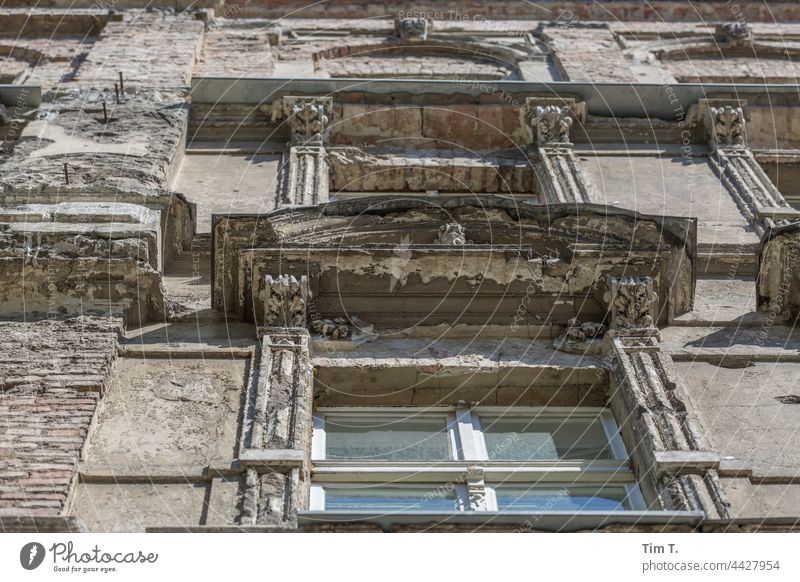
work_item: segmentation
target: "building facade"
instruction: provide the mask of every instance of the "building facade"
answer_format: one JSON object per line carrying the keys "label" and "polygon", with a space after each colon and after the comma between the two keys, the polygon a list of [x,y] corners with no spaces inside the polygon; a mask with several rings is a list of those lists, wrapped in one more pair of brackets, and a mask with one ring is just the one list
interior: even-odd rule
{"label": "building facade", "polygon": [[3,531],[795,531],[800,523],[800,331],[800,97],[797,86],[800,6],[794,2],[430,2],[423,4],[325,1],[303,8],[282,0],[216,0],[198,3],[91,2],[5,3],[0,12],[0,114],[0,523]]}

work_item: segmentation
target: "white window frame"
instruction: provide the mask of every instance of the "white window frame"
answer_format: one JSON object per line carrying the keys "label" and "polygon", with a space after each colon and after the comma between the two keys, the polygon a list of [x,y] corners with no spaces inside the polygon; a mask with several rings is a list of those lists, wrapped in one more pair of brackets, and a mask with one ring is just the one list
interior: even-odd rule
{"label": "white window frame", "polygon": [[[391,483],[383,483],[348,482],[344,483],[312,483],[309,509],[319,511],[325,510],[325,506],[326,490],[338,488],[363,488],[369,485],[375,486],[376,488],[384,486],[393,489],[412,489],[416,488],[435,489],[439,483],[430,483],[426,484],[418,483],[405,483],[401,484]],[[458,507],[457,511],[468,511],[470,504],[466,486],[461,484],[453,485],[453,489]]]}
{"label": "white window frame", "polygon": [[[319,511],[325,510],[325,488],[350,486],[383,485],[390,487],[406,487],[454,484],[463,511],[498,512],[494,485],[522,485],[573,486],[624,487],[630,510],[645,510],[646,506],[638,487],[622,440],[612,415],[607,408],[531,407],[447,407],[425,408],[384,406],[380,407],[328,407],[319,409],[314,413],[312,447],[313,477],[309,509]],[[360,416],[371,418],[406,416],[437,416],[445,419],[452,459],[443,461],[354,461],[325,459],[325,419],[327,415]],[[480,422],[480,415],[524,417],[539,416],[561,418],[568,416],[599,417],[606,441],[613,458],[594,460],[543,460],[519,461],[489,460]],[[470,506],[465,478],[467,470],[479,466],[483,473],[483,495],[481,501]]]}

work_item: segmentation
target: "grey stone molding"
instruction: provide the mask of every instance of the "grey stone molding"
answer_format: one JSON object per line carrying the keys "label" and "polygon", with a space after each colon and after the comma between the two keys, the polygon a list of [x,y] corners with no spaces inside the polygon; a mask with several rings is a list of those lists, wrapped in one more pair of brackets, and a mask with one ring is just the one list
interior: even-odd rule
{"label": "grey stone molding", "polygon": [[326,134],[332,118],[333,108],[333,100],[329,97],[299,96],[288,96],[281,99],[281,113],[286,118],[291,134],[290,145],[311,145],[322,146],[326,138]]}
{"label": "grey stone molding", "polygon": [[709,161],[713,169],[757,234],[762,237],[763,233],[776,224],[786,222],[780,215],[775,221],[775,212],[794,214],[791,207],[757,161],[747,144],[746,133],[747,121],[746,102],[733,100],[713,100],[709,99],[698,102],[698,113],[712,151]]}
{"label": "grey stone molding", "polygon": [[533,165],[545,203],[589,203],[589,181],[575,156],[570,138],[570,129],[576,119],[581,120],[585,118],[585,104],[571,99],[541,98],[526,98],[526,106],[521,114],[524,122],[530,129],[531,140],[534,148]]}
{"label": "grey stone molding", "polygon": [[670,357],[662,352],[657,340],[651,336],[648,342],[642,342],[640,338],[620,336],[612,339],[610,355],[612,375],[611,404],[615,417],[622,420],[621,429],[627,443],[637,443],[630,451],[635,471],[644,491],[655,497],[663,510],[684,511],[702,510],[710,519],[726,519],[730,517],[726,498],[718,477],[719,458],[706,444],[694,420],[692,410]]}
{"label": "grey stone molding", "polygon": [[429,32],[433,27],[433,22],[427,18],[423,17],[398,17],[395,18],[395,35],[402,40],[409,41],[423,41],[427,40]]}
{"label": "grey stone molding", "polygon": [[312,205],[327,202],[329,198],[329,166],[326,157],[326,149],[320,146],[293,146],[290,150],[285,188],[281,197],[283,205]]}
{"label": "grey stone molding", "polygon": [[270,114],[273,120],[284,119],[289,127],[290,133],[288,165],[283,170],[284,178],[280,201],[280,205],[310,205],[327,202],[329,195],[329,165],[327,161],[325,145],[329,126],[333,116],[333,100],[329,97],[299,96],[288,96],[267,106],[261,108]]}
{"label": "grey stone molding", "polygon": [[611,295],[612,326],[619,331],[629,331],[650,330],[654,329],[654,320],[652,312],[658,298],[653,288],[653,281],[651,277],[612,277],[610,285]]}
{"label": "grey stone molding", "polygon": [[735,21],[716,25],[715,32],[715,36],[718,41],[726,43],[729,46],[749,46],[753,39],[752,32],[747,22],[741,21]]}
{"label": "grey stone molding", "polygon": [[[472,315],[457,299],[442,303],[436,298],[456,284],[489,301],[504,296],[503,307],[493,311],[492,322],[499,324],[513,322],[517,303],[526,297],[527,310],[549,312],[555,324],[564,325],[571,319],[602,322],[610,304],[608,276],[652,277],[654,290],[653,323],[662,325],[691,307],[695,273],[694,222],[690,219],[665,219],[591,205],[521,206],[510,200],[484,195],[480,204],[467,204],[459,197],[438,197],[436,209],[414,199],[385,200],[371,197],[329,203],[325,207],[285,209],[263,216],[228,217],[216,224],[215,251],[214,304],[257,324],[261,314],[270,312],[264,307],[266,276],[278,273],[308,277],[308,297],[314,297],[315,311],[310,320],[330,320],[354,314],[353,305],[360,305],[356,314],[377,327],[412,324],[424,315],[427,321],[468,323]],[[471,236],[469,244],[452,247],[436,244],[444,221],[457,221]],[[461,266],[455,274],[440,274],[428,282],[431,265],[452,262],[455,256]],[[556,253],[549,261],[533,260],[533,248],[543,248],[544,243]],[[410,231],[402,220],[387,221],[382,218],[387,211],[398,217],[414,216],[415,226]],[[564,298],[566,288],[570,304],[580,305],[580,312],[554,304],[554,296]],[[400,300],[406,306],[404,315],[391,306]],[[360,265],[367,255],[373,266],[365,271]],[[493,219],[487,224],[486,208],[493,208]],[[489,277],[486,271],[487,260],[494,266]],[[310,244],[315,250],[313,260],[308,253]],[[498,220],[507,214],[513,223]],[[578,233],[582,239],[579,245],[573,244]]]}
{"label": "grey stone molding", "polygon": [[789,224],[773,228],[764,234],[759,249],[757,277],[757,310],[767,313],[768,321],[783,320],[793,325],[800,316],[800,220]]}
{"label": "grey stone molding", "polygon": [[467,244],[466,235],[464,227],[457,223],[445,223],[440,229],[436,242],[438,244],[453,246],[463,245]]}
{"label": "grey stone molding", "polygon": [[270,525],[280,527],[295,527],[297,511],[306,509],[310,480],[310,454],[312,429],[311,414],[313,399],[313,374],[310,357],[308,331],[301,328],[261,328],[261,347],[252,376],[245,415],[240,462],[245,474],[245,488],[239,521],[243,525]]}
{"label": "grey stone molding", "polygon": [[264,289],[265,323],[270,326],[295,327],[305,327],[307,318],[308,286],[308,278],[302,275],[299,279],[294,276],[285,274],[274,277],[270,275],[266,276]]}

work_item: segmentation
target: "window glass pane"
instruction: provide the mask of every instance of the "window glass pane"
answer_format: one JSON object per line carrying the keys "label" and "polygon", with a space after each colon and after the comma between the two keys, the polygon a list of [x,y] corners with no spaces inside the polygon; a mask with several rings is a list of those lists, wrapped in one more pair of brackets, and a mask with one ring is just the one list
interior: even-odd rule
{"label": "window glass pane", "polygon": [[448,487],[443,485],[421,488],[402,488],[381,486],[369,487],[325,487],[325,507],[327,511],[371,510],[391,512],[433,511],[450,512],[458,510],[457,496],[452,486]]}
{"label": "window glass pane", "polygon": [[556,459],[614,459],[599,417],[576,416],[559,418],[550,416],[532,417],[510,416],[481,416],[481,424],[485,439],[489,459],[522,461]]}
{"label": "window glass pane", "polygon": [[508,486],[500,486],[495,489],[499,510],[542,512],[547,511],[615,511],[631,509],[624,487],[561,486],[512,487]]}
{"label": "window glass pane", "polygon": [[445,416],[411,416],[407,417],[326,415],[325,420],[326,442],[326,460],[356,460],[435,461],[450,460],[451,456]]}

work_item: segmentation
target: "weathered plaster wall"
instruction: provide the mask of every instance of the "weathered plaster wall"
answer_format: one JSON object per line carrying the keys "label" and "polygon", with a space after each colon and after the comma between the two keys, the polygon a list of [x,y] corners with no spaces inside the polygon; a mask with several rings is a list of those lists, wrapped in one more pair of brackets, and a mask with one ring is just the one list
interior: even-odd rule
{"label": "weathered plaster wall", "polygon": [[[238,455],[245,382],[249,360],[245,358],[186,358],[158,359],[143,355],[119,359],[96,418],[81,468],[81,483],[75,491],[69,511],[83,521],[91,531],[143,531],[148,527],[162,526],[234,525],[239,512],[243,483],[233,462]],[[163,344],[150,344],[145,353],[155,354]]]}
{"label": "weathered plaster wall", "polygon": [[617,155],[593,155],[589,150],[579,158],[591,182],[591,197],[593,202],[635,209],[641,212],[658,215],[695,216],[699,218],[698,231],[698,242],[713,251],[714,246],[748,245],[753,249],[758,240],[731,196],[720,182],[704,157],[638,155],[634,152]]}
{"label": "weathered plaster wall", "polygon": [[734,517],[762,520],[770,518],[793,518],[797,517],[800,500],[800,488],[799,484],[771,483],[754,483],[748,478],[722,478],[722,483],[728,498],[731,503],[731,510]]}
{"label": "weathered plaster wall", "polygon": [[800,453],[795,445],[800,417],[800,406],[780,400],[797,394],[800,383],[800,371],[794,362],[755,362],[743,367],[723,367],[705,362],[678,362],[676,366],[698,411],[707,436],[727,464],[762,475],[795,476],[800,465]]}
{"label": "weathered plaster wall", "polygon": [[[172,164],[181,156],[187,113],[183,98],[174,93],[151,91],[140,86],[126,87],[130,93],[116,103],[113,81],[97,90],[67,92],[53,102],[39,107],[36,119],[25,128],[11,155],[0,162],[0,201],[7,203],[42,203],[68,199],[123,201],[165,207],[168,203],[168,183],[173,171]],[[63,167],[66,162],[69,184]],[[107,117],[102,113],[105,101]]]}
{"label": "weathered plaster wall", "polygon": [[[797,517],[800,498],[800,484],[798,480],[797,426],[800,422],[800,400],[797,388],[800,383],[800,369],[792,357],[787,357],[785,361],[752,361],[758,356],[753,352],[747,353],[747,339],[741,343],[731,341],[728,348],[709,348],[709,352],[727,352],[725,368],[713,362],[695,361],[678,361],[676,366],[698,415],[699,426],[715,451],[720,454],[720,470],[723,486],[730,502],[732,516],[738,518]],[[763,345],[762,352],[770,346],[779,358],[782,351],[775,333],[770,333],[768,337],[754,342]]]}
{"label": "weathered plaster wall", "polygon": [[[148,527],[232,525],[248,514],[256,521],[289,494],[296,500],[266,518],[283,524],[304,503],[288,472],[262,472],[253,516],[242,505],[248,490],[236,458],[254,328],[209,305],[210,214],[263,213],[281,204],[281,167],[291,129],[285,118],[274,119],[268,94],[261,105],[192,106],[193,123],[204,137],[218,139],[201,154],[182,158],[189,107],[186,101],[191,75],[296,77],[322,75],[446,78],[514,76],[596,82],[793,78],[796,68],[786,59],[730,56],[723,68],[704,49],[716,42],[711,20],[735,20],[728,2],[544,2],[542,6],[512,0],[479,4],[330,2],[309,6],[277,27],[270,21],[298,7],[287,1],[207,2],[227,19],[214,21],[209,12],[140,12],[0,11],[0,72],[21,82],[41,84],[45,103],[33,114],[3,109],[1,136],[9,133],[9,118],[25,130],[0,159],[0,274],[3,321],[0,329],[0,514],[78,515],[93,530],[140,531]],[[303,239],[321,217],[283,222],[258,233],[251,222],[227,223],[217,232],[216,275],[244,279],[249,266],[230,257],[255,233],[262,242],[304,241],[303,254],[321,244],[378,242],[390,245],[387,257],[321,258],[348,272],[337,282],[366,293],[348,312],[372,308],[378,317],[415,324],[408,336],[391,337],[332,353],[322,340],[312,342],[317,404],[451,405],[460,400],[501,405],[604,405],[608,399],[608,361],[593,355],[564,354],[551,346],[568,318],[582,312],[602,319],[606,308],[597,297],[585,304],[562,294],[586,289],[611,268],[592,258],[568,267],[575,248],[550,261],[546,238],[520,234],[516,214],[483,209],[451,212],[465,222],[468,240],[478,244],[533,242],[537,256],[533,280],[550,295],[531,301],[516,337],[507,338],[506,322],[529,291],[514,269],[466,261],[469,284],[498,292],[475,301],[451,298],[451,262],[395,249],[411,231],[419,244],[433,244],[450,211],[429,218],[388,211],[350,226],[350,217],[326,215],[318,238]],[[797,424],[797,361],[783,359],[800,345],[790,331],[755,310],[755,284],[749,271],[728,287],[717,280],[702,280],[693,310],[662,331],[664,354],[673,355],[706,436],[723,460],[719,471],[735,517],[797,516],[799,503],[793,429]],[[333,96],[328,153],[333,187],[354,191],[535,192],[529,131],[520,115],[521,102],[506,101],[491,83],[451,95],[424,96],[410,88],[389,96],[351,91]],[[699,217],[703,251],[714,256],[718,245],[754,248],[757,238],[703,157],[643,156],[619,146],[633,141],[682,146],[679,121],[591,117],[573,122],[571,140],[593,148],[605,142],[619,150],[581,160],[598,202],[652,213]],[[753,148],[794,148],[800,144],[796,99],[755,96],[748,102],[747,138]],[[797,3],[737,2],[757,42],[796,44],[800,34]],[[282,451],[289,430],[287,393],[305,390],[280,368],[292,359],[275,351],[260,384],[279,396],[262,410],[275,417],[268,440]],[[468,19],[445,21],[434,13],[434,50],[408,49],[393,36],[392,15],[429,8],[442,12],[458,9]],[[127,354],[108,381],[121,323],[104,319],[22,322],[18,316],[98,309],[127,316]],[[661,299],[688,310],[693,280],[688,265],[659,277]],[[334,311],[342,305],[336,285],[339,272],[326,267],[318,306]],[[604,221],[598,228],[627,249],[635,235],[626,227]],[[421,329],[441,295],[449,303],[443,326]],[[671,60],[658,52],[668,45],[702,48],[687,61]],[[376,279],[382,296],[397,287],[408,293],[390,308],[374,299]],[[502,301],[508,317],[495,327],[478,329]],[[655,241],[656,224],[639,220],[635,236]],[[75,487],[77,463],[90,426],[92,437]],[[277,263],[256,267],[255,291]],[[225,248],[220,234],[229,226],[241,240]],[[476,327],[447,326],[464,310]],[[401,49],[388,56],[359,52],[370,47]],[[705,145],[702,127],[691,126],[690,141]],[[113,92],[121,72],[126,86],[118,100]],[[180,315],[188,321],[181,328],[162,320]],[[311,400],[291,403],[307,416]],[[307,430],[293,446],[307,450]],[[650,255],[633,263],[653,270]],[[516,298],[502,292],[517,283]],[[426,305],[411,294],[433,296]],[[738,256],[748,270],[753,257]],[[250,301],[243,287],[236,301]],[[186,305],[170,309],[176,296]]]}
{"label": "weathered plaster wall", "polygon": [[172,523],[186,525],[199,525],[204,511],[204,500],[207,494],[208,485],[201,483],[126,484],[122,483],[92,484],[82,483],[76,488],[71,513],[79,517],[90,531],[117,532],[143,532],[146,527]]}
{"label": "weathered plaster wall", "polygon": [[122,358],[118,363],[87,448],[86,469],[121,466],[128,471],[140,471],[144,474],[157,473],[153,466],[207,465],[213,462],[233,459],[236,447],[245,371],[247,359],[218,360],[182,359],[169,360]]}
{"label": "weathered plaster wall", "polygon": [[196,204],[195,229],[197,233],[210,233],[212,214],[246,213],[265,214],[279,207],[280,173],[285,170],[286,160],[281,154],[231,153],[220,150],[216,153],[212,150],[195,153],[190,151],[184,156],[172,187],[185,196],[190,203]]}
{"label": "weathered plaster wall", "polygon": [[526,340],[504,337],[494,340],[473,338],[468,354],[463,351],[463,338],[442,339],[404,338],[399,333],[393,338],[381,339],[358,347],[355,351],[326,353],[323,341],[314,357],[316,398],[318,406],[367,406],[376,404],[398,406],[453,406],[460,400],[486,406],[601,406],[606,404],[608,395],[608,371],[599,356],[567,354],[553,349],[551,339]]}
{"label": "weathered plaster wall", "polygon": [[165,89],[182,89],[189,84],[194,65],[201,51],[204,33],[204,23],[189,13],[167,18],[165,13],[130,12],[123,21],[112,21],[106,25],[76,76],[77,83],[99,87],[103,86],[113,89],[113,84],[118,81],[120,71],[131,86]]}
{"label": "weathered plaster wall", "polygon": [[164,317],[166,310],[158,269],[162,268],[159,214],[141,206],[129,204],[92,204],[63,203],[50,205],[24,205],[0,210],[0,217],[9,223],[0,224],[0,275],[6,282],[0,295],[5,313],[26,314],[30,318],[89,313],[106,313],[123,316],[129,323]]}

